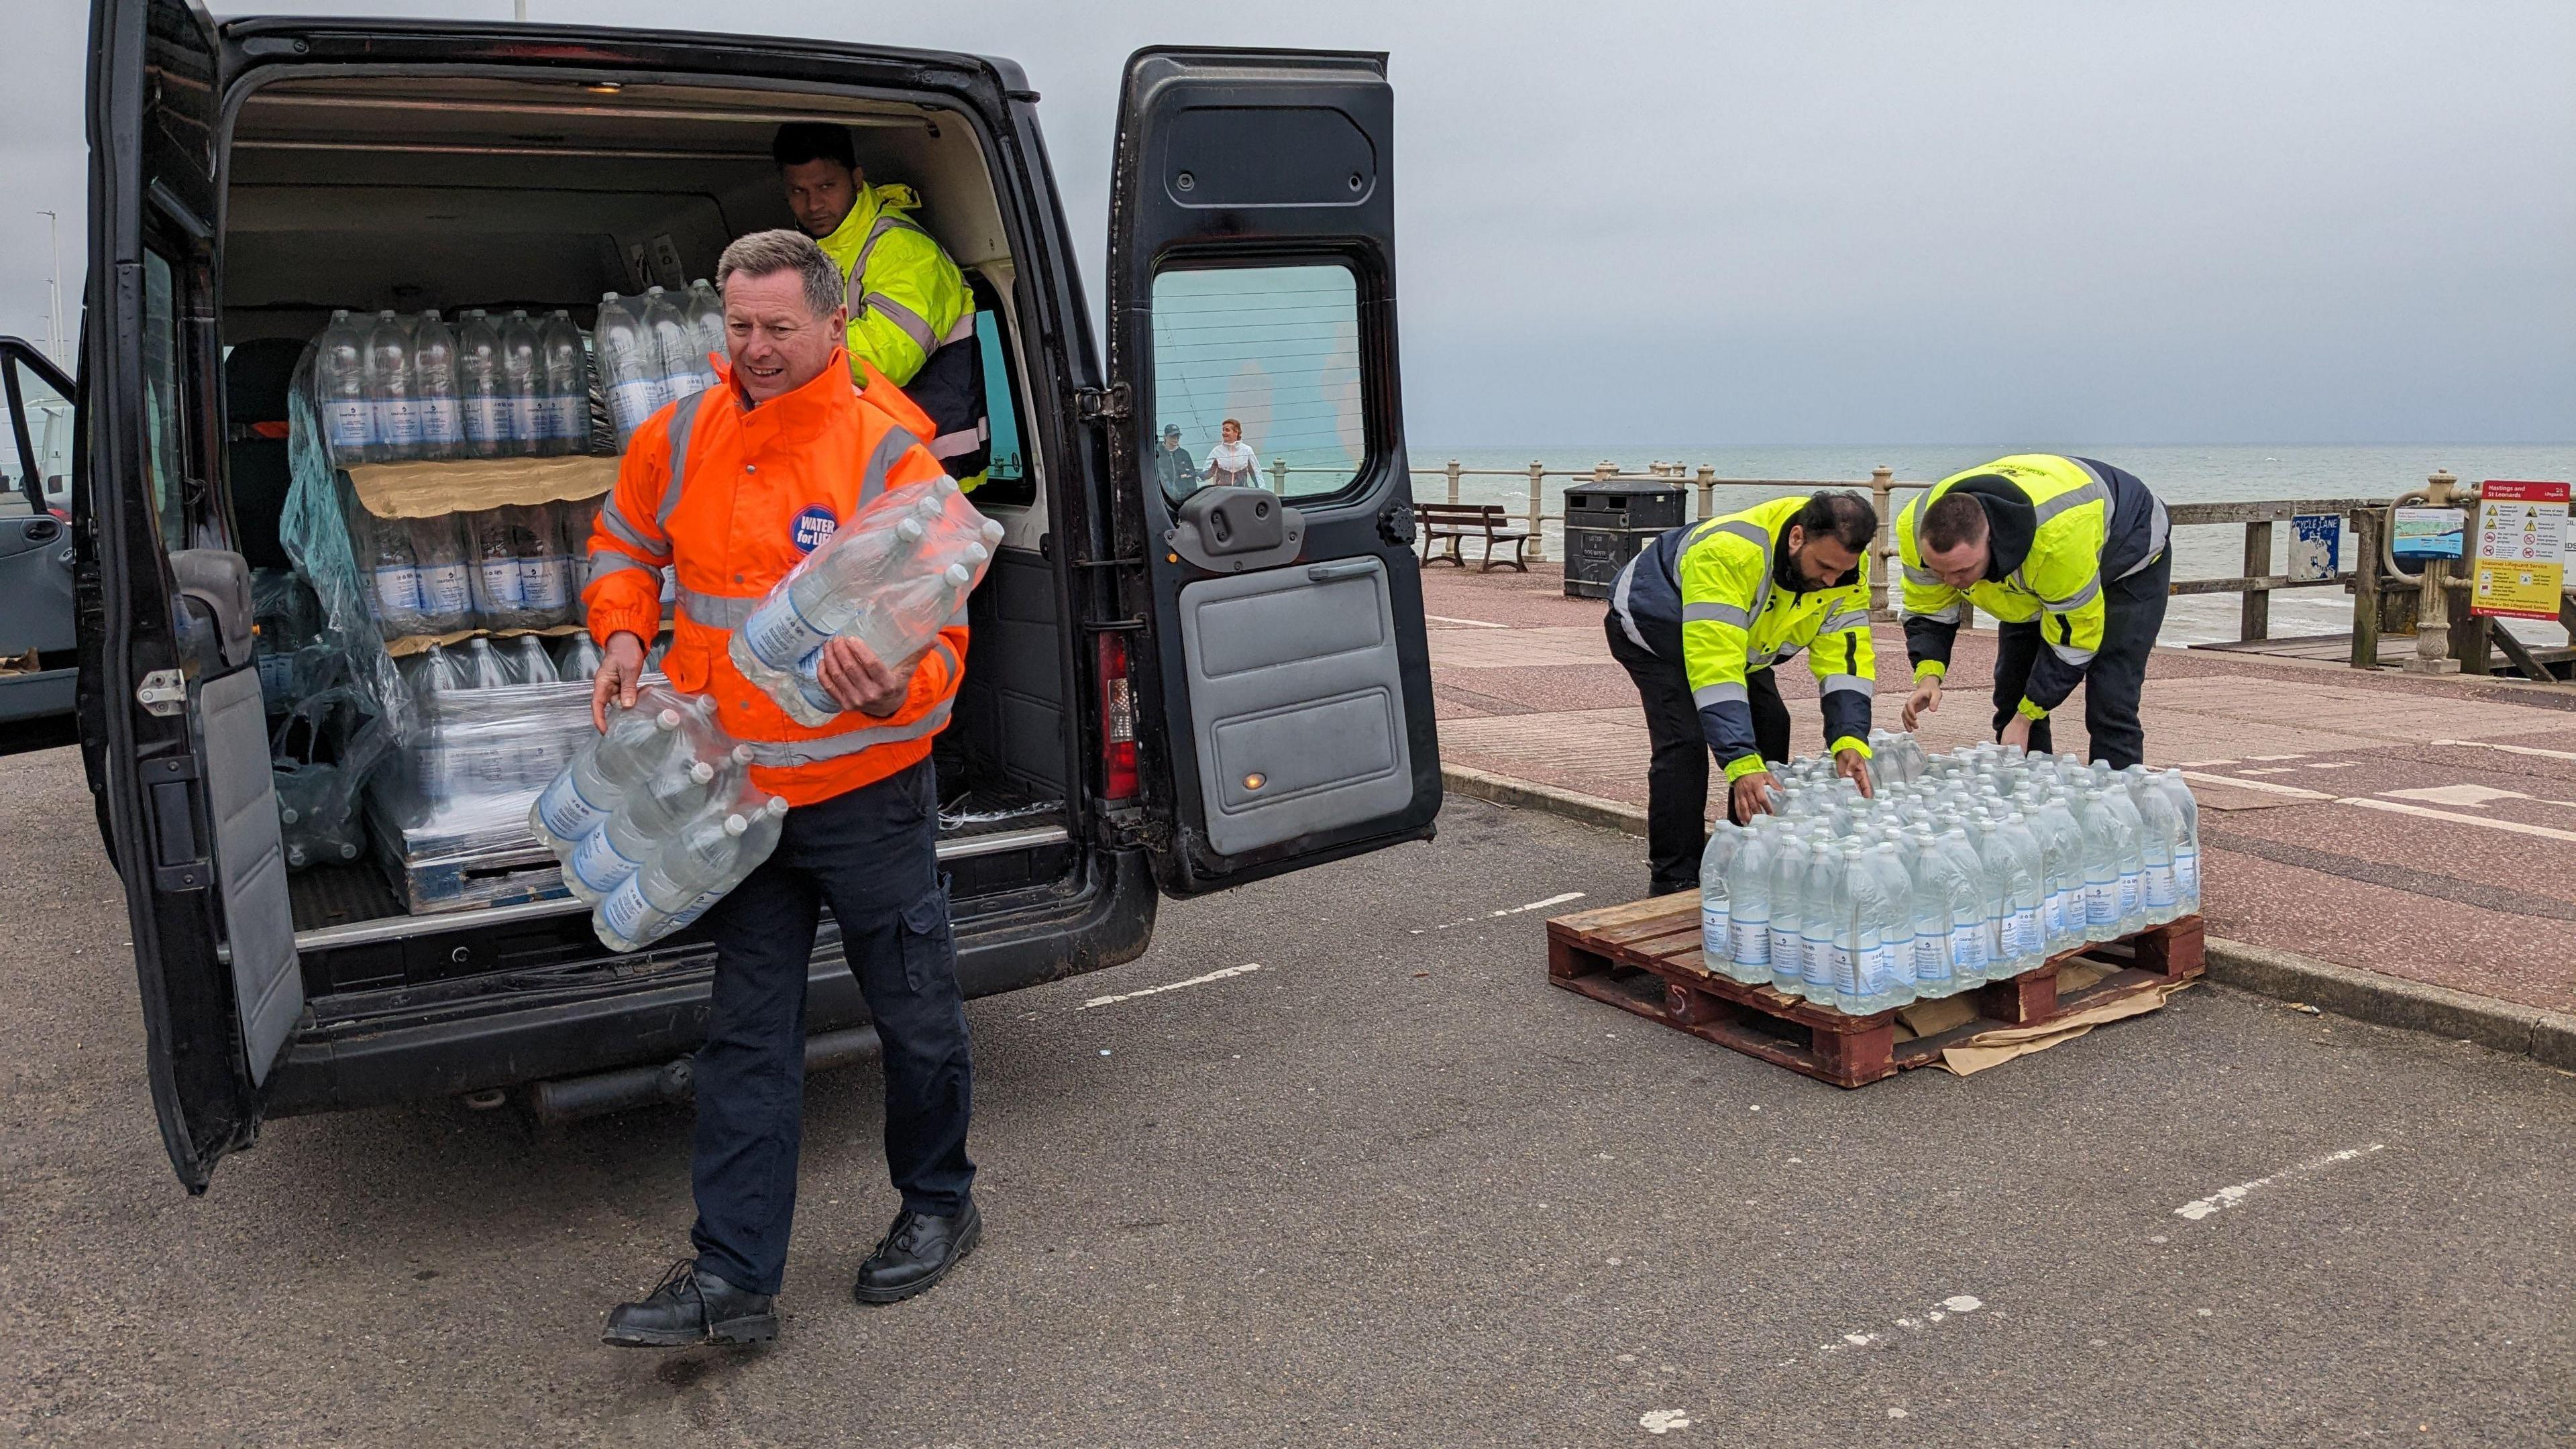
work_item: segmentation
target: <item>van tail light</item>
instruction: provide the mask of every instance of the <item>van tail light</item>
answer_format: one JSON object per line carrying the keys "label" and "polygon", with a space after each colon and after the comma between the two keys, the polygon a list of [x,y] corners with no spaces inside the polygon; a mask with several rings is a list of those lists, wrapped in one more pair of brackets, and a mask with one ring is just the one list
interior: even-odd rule
{"label": "van tail light", "polygon": [[1139,793],[1134,701],[1124,637],[1117,633],[1103,633],[1097,638],[1104,798],[1114,801],[1134,800]]}

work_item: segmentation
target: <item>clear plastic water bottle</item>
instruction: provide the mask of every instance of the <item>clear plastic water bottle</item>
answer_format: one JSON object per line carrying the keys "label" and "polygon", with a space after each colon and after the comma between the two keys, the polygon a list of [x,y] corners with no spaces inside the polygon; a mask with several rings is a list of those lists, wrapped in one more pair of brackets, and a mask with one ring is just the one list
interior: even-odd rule
{"label": "clear plastic water bottle", "polygon": [[490,629],[518,628],[526,624],[520,554],[521,543],[508,508],[493,508],[464,516],[472,553],[471,593],[475,614],[482,627]]}
{"label": "clear plastic water bottle", "polygon": [[699,356],[685,316],[662,287],[647,287],[639,317],[658,361],[664,392],[675,401],[693,396],[708,384],[703,358]]}
{"label": "clear plastic water bottle", "polygon": [[462,456],[484,458],[501,457],[508,446],[512,416],[503,378],[500,335],[484,310],[474,309],[461,314],[456,346]]}
{"label": "clear plastic water bottle", "polygon": [[334,310],[329,324],[316,340],[314,387],[317,395],[320,425],[333,465],[341,467],[370,460],[374,439],[374,408],[368,382],[368,336],[365,328],[351,319],[348,310]]}
{"label": "clear plastic water bottle", "polygon": [[614,949],[631,952],[666,932],[677,915],[720,886],[735,865],[750,827],[750,819],[719,804],[692,818],[596,907],[595,930]]}
{"label": "clear plastic water bottle", "polygon": [[1832,1007],[1850,965],[1847,952],[1838,952],[1838,927],[1848,888],[1848,872],[1841,851],[1829,846],[1815,851],[1807,872],[1808,889],[1801,914],[1801,974],[1798,991],[1808,1001]]}
{"label": "clear plastic water bottle", "polygon": [[1785,995],[1800,995],[1805,965],[1804,919],[1812,862],[1812,852],[1806,838],[1792,830],[1782,830],[1770,897],[1769,941],[1772,987]]}
{"label": "clear plastic water bottle", "polygon": [[2145,824],[2123,780],[2114,772],[2108,772],[2109,780],[2102,788],[2104,808],[2118,825],[2118,866],[2120,874],[2120,934],[2127,935],[2146,928],[2145,894]]}
{"label": "clear plastic water bottle", "polygon": [[1727,868],[1730,936],[1725,969],[1728,975],[1750,986],[1771,984],[1770,943],[1771,894],[1779,848],[1772,819],[1760,816],[1742,834]]}
{"label": "clear plastic water bottle", "polygon": [[[846,631],[882,660],[892,662],[908,659],[929,647],[962,606],[975,578],[969,564],[959,562],[934,575],[908,577],[884,586],[869,596]],[[982,545],[970,545],[970,550],[980,555]]]}
{"label": "clear plastic water bottle", "polygon": [[674,915],[666,927],[666,931],[685,929],[743,880],[772,854],[781,835],[789,806],[783,798],[773,796],[750,818],[734,862],[716,886],[703,893],[691,904]]}
{"label": "clear plastic water bottle", "polygon": [[1892,832],[1885,832],[1868,854],[1868,868],[1874,876],[1881,949],[1873,964],[1865,964],[1862,974],[1866,1011],[1888,1010],[1915,1000],[1913,960],[1917,941],[1912,899],[1912,880],[1904,860],[1904,847]]}
{"label": "clear plastic water bottle", "polygon": [[2000,837],[1998,823],[1982,815],[1971,823],[1966,832],[1979,861],[1988,948],[1991,955],[1989,979],[2004,979],[2028,968],[2017,949],[2020,940],[2014,917],[2017,882],[2009,852]]}
{"label": "clear plastic water bottle", "polygon": [[2155,774],[2157,784],[2176,813],[2178,823],[2175,859],[2180,904],[2184,915],[2201,911],[2200,841],[2196,800],[2179,769],[2169,769]]}
{"label": "clear plastic water bottle", "polygon": [[467,641],[465,665],[469,688],[481,690],[506,687],[513,682],[501,658],[495,650],[491,638],[477,636]]}
{"label": "clear plastic water bottle", "polygon": [[1951,954],[1953,917],[1944,860],[1928,827],[1911,831],[1907,837],[1911,884],[1909,902],[1915,924],[1911,963],[1915,992],[1920,999],[1936,999],[1957,990]]}
{"label": "clear plastic water bottle", "polygon": [[639,318],[615,292],[604,293],[592,333],[603,392],[607,397],[616,443],[622,453],[634,431],[671,399],[664,386],[658,351]]}
{"label": "clear plastic water bottle", "polygon": [[552,450],[538,332],[524,309],[516,309],[500,326],[503,387],[510,406],[509,451],[512,456],[540,455]]}
{"label": "clear plastic water bottle", "polygon": [[607,731],[581,747],[568,768],[541,792],[531,811],[531,828],[561,859],[568,859],[579,843],[612,816],[628,791],[652,777],[673,752],[682,720],[679,711],[611,708]]}
{"label": "clear plastic water bottle", "polygon": [[574,595],[572,561],[564,554],[560,528],[552,514],[553,504],[516,506],[505,511],[518,571],[519,616],[529,628],[550,628],[572,621]]}
{"label": "clear plastic water bottle", "polygon": [[451,693],[471,687],[471,680],[463,662],[455,652],[434,643],[416,657],[421,661],[413,676],[415,691],[425,695]]}
{"label": "clear plastic water bottle", "polygon": [[548,684],[560,682],[560,677],[541,637],[534,634],[525,634],[515,637],[509,647],[513,672],[519,683]]}
{"label": "clear plastic water bottle", "polygon": [[547,453],[558,455],[581,455],[589,452],[591,429],[590,394],[590,363],[580,330],[566,309],[555,309],[539,326],[539,358],[547,426]]}
{"label": "clear plastic water bottle", "polygon": [[2090,942],[2110,941],[2121,935],[2122,910],[2120,884],[2122,845],[2119,838],[2120,827],[2105,804],[2105,793],[2100,787],[2089,787],[2080,793],[2086,887],[2086,939]]}
{"label": "clear plastic water bottle", "polygon": [[774,693],[804,665],[809,675],[811,656],[852,621],[869,591],[906,570],[928,536],[923,520],[905,516],[885,538],[881,549],[837,534],[804,568],[754,610],[742,628],[735,630],[727,647],[734,664],[750,681]]}
{"label": "clear plastic water bottle", "polygon": [[568,681],[589,681],[595,678],[605,659],[590,634],[586,630],[559,640],[554,650],[557,678]]}
{"label": "clear plastic water bottle", "polygon": [[1732,960],[1730,865],[1742,842],[1743,832],[1725,822],[1720,822],[1704,847],[1699,876],[1703,944],[1702,965],[1710,971],[1724,971]]}
{"label": "clear plastic water bottle", "polygon": [[418,564],[423,632],[438,634],[458,633],[473,626],[474,606],[465,538],[460,515],[446,514],[411,521],[411,545]]}
{"label": "clear plastic water bottle", "polygon": [[717,378],[712,358],[728,355],[729,345],[721,300],[713,285],[702,277],[689,283],[684,312],[698,357],[699,366],[708,386],[716,385]]}
{"label": "clear plastic water bottle", "polygon": [[383,310],[368,333],[366,357],[367,388],[374,419],[373,438],[364,461],[379,463],[404,462],[420,455],[420,421],[414,394],[416,384],[411,363],[412,331],[390,310]]}
{"label": "clear plastic water bottle", "polygon": [[2010,947],[2007,954],[2025,970],[2044,964],[2049,956],[2045,918],[2046,881],[2045,852],[2023,813],[2016,810],[1995,823],[1995,833],[2011,863],[2012,873],[2008,883]]}
{"label": "clear plastic water bottle", "polygon": [[2074,950],[2084,945],[2084,884],[2081,834],[2072,813],[2053,786],[2025,791],[2026,812],[2043,849],[2043,870],[2048,884],[2042,920],[2047,950],[2052,956]]}
{"label": "clear plastic water bottle", "polygon": [[389,640],[429,632],[424,619],[421,570],[414,548],[412,530],[401,520],[369,519],[365,527],[371,607],[383,636]]}
{"label": "clear plastic water bottle", "polygon": [[2143,916],[2149,926],[2167,923],[2181,915],[2179,870],[2177,864],[2180,820],[2169,799],[2143,766],[2121,771],[2122,783],[2140,820],[2141,886]]}
{"label": "clear plastic water bottle", "polygon": [[447,459],[460,456],[465,449],[460,394],[456,335],[444,324],[437,309],[424,310],[414,330],[412,352],[415,404],[420,420],[420,458]]}
{"label": "clear plastic water bottle", "polygon": [[1981,862],[1965,829],[1952,825],[1935,840],[1942,858],[1952,920],[1950,955],[1955,989],[1965,989],[1995,976],[1998,966],[1992,946],[1994,909]]}

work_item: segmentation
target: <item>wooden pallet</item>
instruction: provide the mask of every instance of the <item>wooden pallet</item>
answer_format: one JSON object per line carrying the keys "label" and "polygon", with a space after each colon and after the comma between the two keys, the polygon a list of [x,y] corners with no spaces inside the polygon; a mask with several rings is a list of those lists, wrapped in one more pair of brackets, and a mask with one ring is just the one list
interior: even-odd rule
{"label": "wooden pallet", "polygon": [[[1975,1018],[1935,1033],[1899,1040],[1896,1010],[1857,1017],[1704,969],[1696,893],[1683,893],[1552,919],[1548,924],[1550,981],[1566,989],[1835,1085],[1852,1088],[1938,1061],[1944,1048],[1997,1028],[2037,1025],[2197,977],[2204,971],[2202,919],[2195,914],[2123,939],[2064,954],[2022,975],[1973,989]],[[2060,967],[2082,958],[2108,970],[2100,979],[2060,994]]]}

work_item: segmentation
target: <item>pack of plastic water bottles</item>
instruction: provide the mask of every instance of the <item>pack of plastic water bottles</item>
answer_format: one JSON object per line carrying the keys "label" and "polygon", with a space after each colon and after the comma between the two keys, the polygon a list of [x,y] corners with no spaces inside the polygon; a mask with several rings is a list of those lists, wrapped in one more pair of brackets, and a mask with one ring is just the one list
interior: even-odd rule
{"label": "pack of plastic water bottles", "polygon": [[1858,1016],[2020,975],[2089,942],[2109,941],[2197,912],[2201,903],[2197,806],[2179,771],[2114,770],[2066,755],[2034,755],[1989,743],[1928,757],[1911,734],[1872,733],[1871,799],[1819,758],[1781,766],[1773,811],[1745,828],[1721,824],[1702,863],[1703,959],[1711,970]]}
{"label": "pack of plastic water bottles", "polygon": [[960,617],[967,596],[984,575],[1004,529],[973,508],[952,478],[942,477],[892,490],[836,531],[772,588],[728,645],[734,666],[794,719],[812,728],[826,724],[844,711],[820,683],[817,671],[824,645],[837,635],[856,639],[888,666],[899,669],[931,646],[943,626]]}
{"label": "pack of plastic water bottles", "polygon": [[713,699],[645,685],[634,709],[612,707],[606,731],[581,745],[566,768],[541,792],[528,814],[529,827],[563,863],[564,881],[573,894],[591,905],[594,933],[613,950],[633,951],[689,925],[767,859],[780,837],[787,802],[755,791],[747,778],[753,753],[716,725]]}

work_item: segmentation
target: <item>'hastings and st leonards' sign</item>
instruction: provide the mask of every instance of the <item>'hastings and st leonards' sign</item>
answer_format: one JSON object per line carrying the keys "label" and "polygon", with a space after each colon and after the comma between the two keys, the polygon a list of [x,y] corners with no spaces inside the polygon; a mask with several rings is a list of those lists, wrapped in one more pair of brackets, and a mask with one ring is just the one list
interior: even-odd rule
{"label": "'hastings and st leonards' sign", "polygon": [[2570,486],[2567,482],[2489,481],[2481,485],[2471,603],[2473,614],[2557,621],[2560,617]]}

